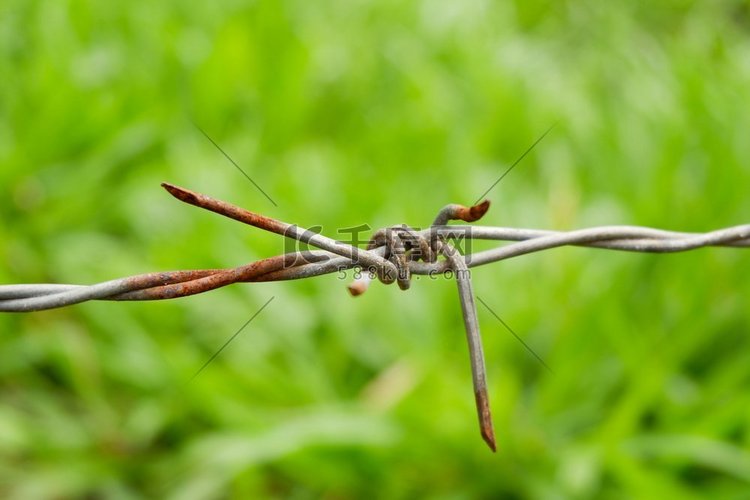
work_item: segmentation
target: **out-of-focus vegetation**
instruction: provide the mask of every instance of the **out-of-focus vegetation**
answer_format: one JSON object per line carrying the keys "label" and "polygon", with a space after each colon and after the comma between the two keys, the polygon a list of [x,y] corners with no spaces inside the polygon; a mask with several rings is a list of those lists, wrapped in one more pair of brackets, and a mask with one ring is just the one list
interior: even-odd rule
{"label": "out-of-focus vegetation", "polygon": [[[697,232],[750,221],[750,7],[746,1],[693,2],[281,1],[108,2],[4,0],[0,5],[0,283],[90,283],[153,270],[232,266],[283,251],[280,238],[181,204],[159,188],[167,180],[300,225],[322,225],[325,235],[353,225],[427,224],[446,202],[471,203],[553,122],[559,126],[488,197],[494,202],[485,224],[563,229],[605,224],[636,224]],[[718,248],[664,256],[577,249],[558,249],[475,270],[475,290],[553,368],[550,374],[485,310],[480,309],[499,452],[491,455],[478,436],[465,341],[454,283],[444,280],[416,280],[409,292],[378,285],[354,301],[335,275],[297,282],[235,286],[195,297],[161,303],[87,303],[59,311],[0,316],[0,493],[3,497],[176,498],[325,497],[741,498],[750,488],[750,252]],[[276,300],[192,383],[189,377],[272,295]],[[278,203],[273,206],[191,125],[191,119],[205,129]]]}

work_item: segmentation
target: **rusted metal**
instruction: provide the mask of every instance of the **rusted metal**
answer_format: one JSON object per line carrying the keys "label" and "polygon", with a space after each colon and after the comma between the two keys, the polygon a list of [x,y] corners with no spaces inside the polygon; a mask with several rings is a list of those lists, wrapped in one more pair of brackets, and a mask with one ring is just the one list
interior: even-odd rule
{"label": "rusted metal", "polygon": [[[397,281],[401,290],[407,290],[410,286],[410,279],[412,272],[412,264],[421,260],[429,264],[435,263],[437,256],[438,232],[433,230],[448,223],[452,220],[461,220],[467,222],[473,222],[478,220],[486,214],[490,205],[489,199],[470,207],[457,204],[448,204],[441,209],[427,232],[417,232],[405,225],[396,226],[379,230],[374,233],[367,245],[367,250],[371,250],[381,247],[385,247],[385,256],[393,262],[397,269]],[[368,288],[372,278],[367,272],[362,274],[346,287],[352,296],[362,295]],[[384,279],[379,273],[379,280],[386,283],[393,282]],[[407,254],[407,249],[412,251]]]}
{"label": "rusted metal", "polygon": [[347,289],[352,296],[355,297],[361,295],[366,292],[369,286],[370,280],[369,275],[365,275],[353,281],[347,285]]}
{"label": "rusted metal", "polygon": [[477,409],[480,428],[480,434],[485,442],[493,452],[497,451],[496,443],[490,410],[489,401],[486,389],[479,391],[475,391],[475,402]]}
{"label": "rusted metal", "polygon": [[[452,245],[437,233],[433,233],[429,238],[415,233],[404,226],[397,226],[375,232],[368,245],[368,250],[384,247],[386,257],[390,257],[398,269],[399,275],[399,287],[407,290],[409,282],[409,262],[420,259],[407,259],[406,250],[418,249],[430,261],[434,260],[434,255],[440,253],[446,256],[456,280],[469,350],[471,371],[481,435],[492,451],[496,451],[496,446],[487,390],[484,355],[469,271],[465,260]],[[475,221],[484,216],[489,208],[489,200],[470,207],[454,204],[443,207],[433,222],[432,227],[442,226],[452,220]],[[354,297],[365,292],[370,282],[369,276],[362,276],[349,285],[348,290]]]}
{"label": "rusted metal", "polygon": [[[476,407],[482,437],[494,452],[496,446],[489,402],[483,353],[469,268],[564,245],[572,245],[638,252],[679,252],[707,246],[750,248],[750,225],[737,226],[701,234],[683,233],[631,226],[612,226],[564,232],[475,226],[446,226],[450,220],[477,221],[488,211],[489,200],[470,207],[453,204],[443,208],[428,229],[418,231],[403,225],[376,232],[365,250],[304,229],[165,182],[164,188],[181,201],[228,217],[246,224],[307,243],[320,249],[278,255],[230,269],[189,270],[151,273],[86,286],[50,284],[0,286],[0,312],[24,312],[56,308],[91,300],[162,300],[198,294],[234,283],[276,281],[300,279],[361,267],[361,276],[347,287],[352,295],[362,295],[372,280],[371,269],[383,283],[397,281],[402,289],[408,288],[410,274],[433,274],[452,269],[456,279],[469,349]],[[459,238],[515,241],[505,246],[462,256],[448,240]],[[446,258],[438,261],[438,255]]]}
{"label": "rusted metal", "polygon": [[[166,283],[160,286],[155,286],[126,293],[114,297],[115,300],[157,300],[178,298],[206,292],[234,283],[252,281],[254,278],[272,271],[283,269],[287,265],[292,264],[296,258],[296,254],[287,254],[266,259],[230,269],[216,270],[210,274],[202,276],[197,275],[193,279],[175,283]],[[139,285],[133,283],[134,287]]]}
{"label": "rusted metal", "polygon": [[191,205],[205,209],[246,224],[278,234],[283,235],[290,225],[269,217],[258,214],[234,205],[230,203],[207,196],[172,184],[164,182],[160,185],[172,195],[179,200]]}
{"label": "rusted metal", "polygon": [[489,199],[469,207],[457,204],[449,204],[442,208],[434,220],[431,226],[440,226],[444,225],[451,220],[461,220],[465,222],[475,222],[485,215],[489,209],[490,205]]}
{"label": "rusted metal", "polygon": [[[396,276],[397,270],[394,264],[380,256],[332,239],[295,225],[257,214],[223,201],[167,183],[162,183],[163,187],[171,194],[181,201],[225,216],[252,226],[303,242],[348,258],[363,266],[372,267],[378,270],[379,275],[386,276]],[[388,281],[383,280],[387,285]]]}
{"label": "rusted metal", "polygon": [[476,406],[481,435],[490,448],[494,452],[496,448],[486,380],[486,371],[481,337],[472,287],[468,268],[464,259],[452,245],[439,240],[437,247],[440,252],[447,257],[456,280],[469,350],[472,379],[474,390]]}

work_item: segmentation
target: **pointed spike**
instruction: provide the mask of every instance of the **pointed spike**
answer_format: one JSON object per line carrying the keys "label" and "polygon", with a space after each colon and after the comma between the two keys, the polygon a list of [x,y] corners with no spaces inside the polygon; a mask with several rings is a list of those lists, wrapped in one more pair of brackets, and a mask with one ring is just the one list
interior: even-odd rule
{"label": "pointed spike", "polygon": [[475,392],[475,397],[479,420],[480,428],[480,432],[483,439],[492,451],[496,453],[496,443],[492,421],[486,389],[485,387],[484,390]]}
{"label": "pointed spike", "polygon": [[478,220],[484,216],[487,212],[490,206],[490,201],[485,199],[484,201],[476,205],[469,208],[470,219],[465,219],[466,222],[473,222]]}
{"label": "pointed spike", "polygon": [[164,182],[160,185],[172,195],[177,198],[181,200],[186,200],[184,199],[189,198],[192,193],[185,189],[169,183]]}

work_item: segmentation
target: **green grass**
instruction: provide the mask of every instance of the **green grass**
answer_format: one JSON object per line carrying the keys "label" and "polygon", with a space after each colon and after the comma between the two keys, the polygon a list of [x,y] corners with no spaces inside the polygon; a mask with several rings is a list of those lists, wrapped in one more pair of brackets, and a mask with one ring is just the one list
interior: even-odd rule
{"label": "green grass", "polygon": [[[310,2],[112,2],[7,0],[0,5],[0,283],[90,283],[155,270],[233,266],[283,251],[280,238],[178,203],[158,186],[169,181],[302,226],[322,225],[324,235],[356,224],[425,226],[444,203],[472,203],[550,124],[559,124],[488,196],[493,203],[485,224],[565,229],[607,224],[635,224],[696,232],[750,222],[750,5],[745,1],[691,2]],[[750,317],[750,255],[740,250],[714,249],[662,256],[574,248],[549,251],[475,270],[475,290],[554,370],[548,373],[485,309],[480,309],[499,452],[491,455],[478,436],[466,347],[454,283],[421,279],[407,293],[377,284],[355,301],[335,274],[306,281],[234,286],[196,297],[161,303],[93,303],[26,315],[0,315],[0,493],[7,498],[216,498],[507,497],[526,498],[745,498],[750,486]],[[279,205],[275,208],[191,125],[191,119],[205,129]],[[272,295],[274,300],[192,384],[189,377]]]}

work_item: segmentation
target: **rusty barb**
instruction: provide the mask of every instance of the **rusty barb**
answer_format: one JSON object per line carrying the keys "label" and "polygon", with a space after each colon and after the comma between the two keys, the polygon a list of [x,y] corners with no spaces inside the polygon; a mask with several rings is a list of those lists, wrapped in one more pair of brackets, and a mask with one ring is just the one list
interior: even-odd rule
{"label": "rusty barb", "polygon": [[[286,253],[233,268],[160,272],[138,275],[91,285],[43,284],[0,285],[0,312],[30,312],[67,306],[91,300],[137,301],[170,299],[202,293],[235,283],[277,281],[307,278],[354,268],[361,270],[347,288],[353,296],[362,295],[374,279],[386,284],[396,282],[403,291],[409,288],[411,276],[447,273],[456,278],[469,349],[476,406],[482,437],[494,452],[496,448],[487,390],[484,358],[470,273],[470,268],[560,246],[571,245],[637,252],[679,252],[707,246],[750,248],[750,225],[741,225],[700,234],[667,231],[635,226],[608,226],[563,232],[481,226],[446,225],[450,221],[476,222],[489,210],[489,200],[470,206],[448,205],[440,211],[428,229],[416,230],[403,224],[375,231],[365,249],[332,239],[312,231],[240,208],[231,204],[164,182],[163,187],[176,198],[186,203],[215,212],[243,223],[305,243],[318,249]],[[455,243],[475,239],[515,242],[497,248],[461,255]]]}

